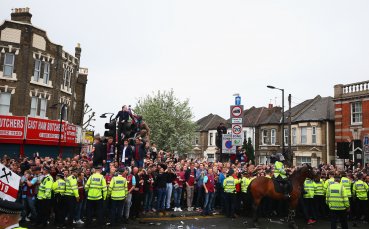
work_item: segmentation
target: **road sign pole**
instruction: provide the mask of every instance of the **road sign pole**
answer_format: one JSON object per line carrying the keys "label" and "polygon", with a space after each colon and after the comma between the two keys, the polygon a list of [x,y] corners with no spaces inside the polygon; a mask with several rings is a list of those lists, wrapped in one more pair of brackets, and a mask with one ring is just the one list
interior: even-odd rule
{"label": "road sign pole", "polygon": [[242,146],[243,141],[242,140],[242,134],[243,126],[242,128],[243,120],[243,105],[241,105],[241,98],[238,94],[235,98],[235,105],[230,106],[230,115],[232,126],[232,132],[230,138],[232,146],[232,150],[227,153],[234,154],[236,154],[236,150],[238,146]]}

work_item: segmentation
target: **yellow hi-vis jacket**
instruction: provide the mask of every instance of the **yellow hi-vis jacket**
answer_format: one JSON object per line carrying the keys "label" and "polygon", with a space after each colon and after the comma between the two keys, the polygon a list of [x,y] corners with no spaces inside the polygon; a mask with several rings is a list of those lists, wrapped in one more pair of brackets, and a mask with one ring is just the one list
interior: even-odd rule
{"label": "yellow hi-vis jacket", "polygon": [[349,201],[344,186],[341,184],[336,182],[328,186],[326,194],[326,202],[329,207],[329,209],[334,210],[344,210],[350,207]]}
{"label": "yellow hi-vis jacket", "polygon": [[88,180],[85,186],[85,190],[87,191],[87,199],[90,200],[98,200],[103,199],[105,200],[107,196],[107,187],[105,178],[101,175],[102,174],[96,173],[92,175],[91,175]]}
{"label": "yellow hi-vis jacket", "polygon": [[58,179],[54,182],[52,186],[52,191],[53,189],[54,194],[58,194],[63,195],[65,194],[66,186],[66,182],[62,179],[60,178]]}
{"label": "yellow hi-vis jacket", "polygon": [[37,199],[41,200],[46,199],[51,199],[51,194],[53,182],[53,179],[51,175],[49,174],[43,178],[39,187],[38,192]]}
{"label": "yellow hi-vis jacket", "polygon": [[77,198],[79,197],[79,195],[77,181],[76,177],[72,175],[70,175],[66,180],[66,187],[64,195],[67,196],[73,196]]}
{"label": "yellow hi-vis jacket", "polygon": [[125,199],[128,193],[128,183],[126,179],[120,175],[118,176],[114,176],[111,180],[108,189],[108,197],[109,195],[112,200],[121,200]]}
{"label": "yellow hi-vis jacket", "polygon": [[247,193],[248,186],[250,185],[251,181],[249,178],[243,177],[242,176],[241,183],[241,192],[246,193]]}
{"label": "yellow hi-vis jacket", "polygon": [[240,182],[239,180],[232,177],[233,176],[228,176],[223,182],[223,186],[225,194],[226,193],[236,193],[236,184],[239,184]]}

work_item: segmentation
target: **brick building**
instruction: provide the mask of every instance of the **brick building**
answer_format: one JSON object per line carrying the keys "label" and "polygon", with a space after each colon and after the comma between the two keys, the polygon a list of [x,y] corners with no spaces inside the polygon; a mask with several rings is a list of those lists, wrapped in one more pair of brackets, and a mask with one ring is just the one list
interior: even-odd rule
{"label": "brick building", "polygon": [[[306,163],[316,167],[322,162],[326,162],[330,163],[334,158],[334,106],[332,97],[322,97],[318,95],[315,98],[307,100],[291,108],[291,145],[293,165],[301,165]],[[257,123],[256,133],[255,158],[256,163],[264,164],[268,162],[271,155],[282,151],[282,127],[281,123],[282,117],[281,107],[274,107],[270,106],[263,109]],[[285,152],[288,148],[288,119],[289,111],[285,112],[284,138]]]}
{"label": "brick building", "polygon": [[[83,122],[83,117],[88,70],[80,67],[81,48],[78,44],[73,55],[65,51],[61,45],[51,42],[45,31],[31,24],[32,15],[29,11],[29,8],[16,8],[11,14],[11,20],[5,20],[0,26],[0,115],[7,116],[20,116],[36,118],[46,120],[59,120],[61,109],[64,105],[63,114],[63,120],[68,123],[81,126]],[[13,151],[14,146],[7,145],[8,147],[1,147],[2,152]],[[9,143],[8,140],[3,143]],[[27,141],[27,137],[23,140]]]}
{"label": "brick building", "polygon": [[218,115],[214,114],[210,114],[200,119],[196,122],[197,128],[193,145],[193,149],[191,153],[187,156],[190,158],[201,158],[206,157],[209,161],[213,161],[219,153],[219,151],[216,145],[217,129],[220,123],[226,124],[226,120]]}
{"label": "brick building", "polygon": [[[293,165],[301,165],[306,163],[316,167],[321,163],[330,163],[335,159],[334,154],[334,105],[332,97],[322,97],[318,95],[315,98],[304,101],[291,109],[291,149],[293,153]],[[288,148],[288,133],[285,127],[285,144]]]}
{"label": "brick building", "polygon": [[339,84],[334,86],[335,117],[335,139],[337,152],[337,156],[343,159],[354,159],[356,163],[360,162],[361,164],[365,158],[365,162],[369,162],[369,158],[368,145],[368,140],[366,140],[369,136],[369,81],[365,81],[345,85]]}
{"label": "brick building", "polygon": [[266,164],[269,160],[270,156],[278,152],[282,152],[281,147],[281,125],[282,111],[281,107],[274,107],[270,104],[268,108],[263,107],[259,116],[256,124],[255,135],[255,162],[258,164]]}

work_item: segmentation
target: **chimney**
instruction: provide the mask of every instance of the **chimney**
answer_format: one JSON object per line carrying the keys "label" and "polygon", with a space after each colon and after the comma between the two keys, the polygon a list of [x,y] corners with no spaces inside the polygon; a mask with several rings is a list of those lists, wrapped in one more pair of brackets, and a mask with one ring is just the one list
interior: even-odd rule
{"label": "chimney", "polygon": [[334,85],[334,98],[338,98],[342,97],[343,93],[343,89],[344,85],[342,84],[337,84],[339,85]]}
{"label": "chimney", "polygon": [[16,21],[23,22],[31,24],[31,22],[32,14],[29,12],[30,8],[26,7],[27,8],[18,8],[12,9],[11,18],[12,21]]}
{"label": "chimney", "polygon": [[269,103],[268,107],[269,109],[273,108],[273,104]]}
{"label": "chimney", "polygon": [[81,50],[80,43],[77,43],[77,46],[75,48],[75,57],[79,60],[80,60],[81,52]]}

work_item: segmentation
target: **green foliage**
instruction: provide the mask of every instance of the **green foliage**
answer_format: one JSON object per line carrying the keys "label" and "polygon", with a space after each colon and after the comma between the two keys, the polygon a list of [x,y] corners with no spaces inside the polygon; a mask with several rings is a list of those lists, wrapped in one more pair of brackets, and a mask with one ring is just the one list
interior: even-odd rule
{"label": "green foliage", "polygon": [[143,120],[147,123],[150,129],[150,142],[157,144],[158,149],[174,152],[176,151],[180,154],[186,153],[190,151],[192,147],[192,140],[193,140],[196,128],[196,124],[192,121],[193,115],[191,108],[189,106],[189,100],[181,101],[175,97],[173,90],[168,92],[164,91],[164,92],[159,91],[150,95],[148,95],[144,98],[139,100],[134,110],[138,114],[143,116]]}

